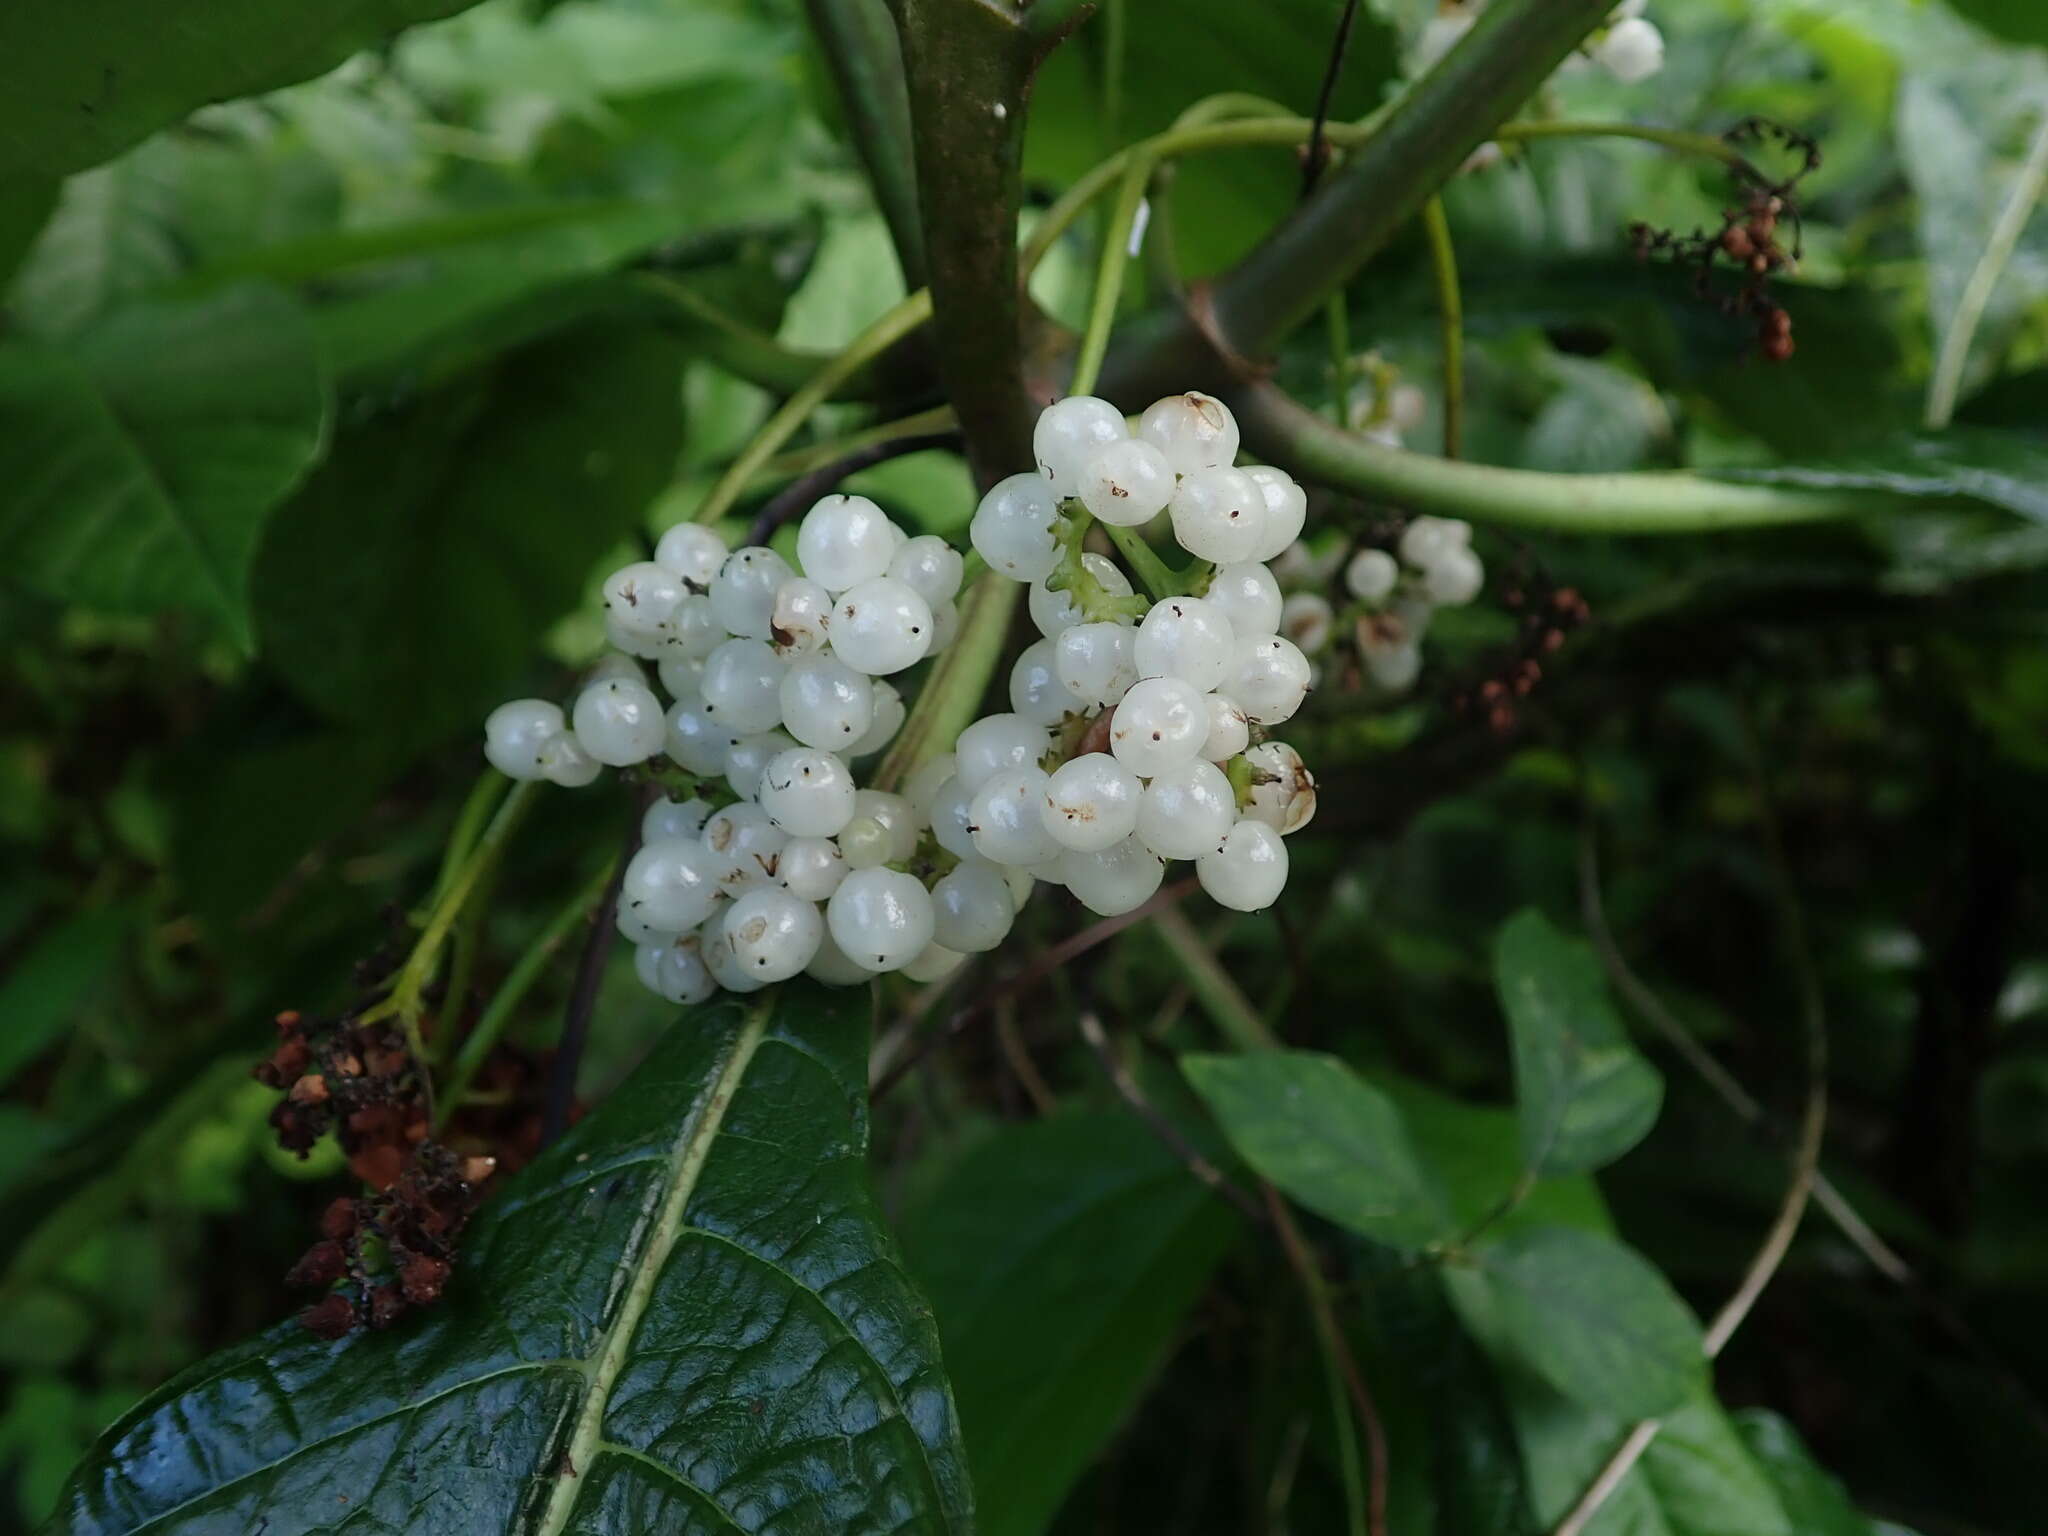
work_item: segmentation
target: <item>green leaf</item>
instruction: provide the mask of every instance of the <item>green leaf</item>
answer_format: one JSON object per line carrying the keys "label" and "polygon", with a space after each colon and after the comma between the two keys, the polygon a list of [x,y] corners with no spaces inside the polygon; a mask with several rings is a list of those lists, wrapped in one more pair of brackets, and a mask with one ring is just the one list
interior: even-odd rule
{"label": "green leaf", "polygon": [[0,481],[11,489],[0,509],[0,560],[15,578],[59,598],[111,611],[147,613],[170,607],[212,612],[245,644],[249,635],[248,570],[265,518],[315,461],[325,437],[329,399],[327,379],[301,309],[276,290],[248,286],[189,302],[133,306],[95,328],[64,353],[26,341],[0,347]]}
{"label": "green leaf", "polygon": [[1275,1051],[1241,1055],[1192,1055],[1181,1058],[1188,1080],[1216,1117],[1230,1143],[1253,1169],[1303,1206],[1351,1230],[1394,1247],[1415,1250],[1452,1235],[1443,1196],[1419,1160],[1393,1102],[1334,1057],[1311,1052]]}
{"label": "green leaf", "polygon": [[66,1531],[174,1533],[299,1528],[340,1520],[351,1528],[549,1535],[729,1530],[967,1532],[972,1500],[930,1314],[902,1270],[873,1202],[866,1167],[866,999],[803,985],[692,1012],[677,1023],[623,1088],[491,1201],[471,1232],[444,1302],[390,1330],[326,1344],[291,1323],[193,1369],[116,1423],[74,1478],[54,1523]]}
{"label": "green leaf", "polygon": [[123,906],[86,911],[69,919],[11,964],[0,986],[0,1020],[7,1021],[0,1033],[0,1086],[50,1045],[81,1006],[113,979],[119,953],[134,923],[134,913]]}
{"label": "green leaf", "polygon": [[515,353],[481,379],[459,381],[342,439],[328,463],[276,520],[257,560],[257,618],[265,653],[298,691],[338,720],[432,742],[456,724],[473,724],[516,680],[548,624],[575,603],[592,562],[632,528],[669,475],[682,431],[679,344],[644,329],[599,326]]}
{"label": "green leaf", "polygon": [[1979,502],[2037,521],[2048,521],[2048,444],[2039,439],[1986,427],[1956,427],[1945,431],[1900,434],[1842,454],[1799,464],[1726,468],[1708,472],[1721,478],[1754,483],[1786,484],[1826,489],[1869,489],[1907,497]]}
{"label": "green leaf", "polygon": [[982,1536],[1033,1536],[1047,1528],[1072,1484],[1129,1416],[1237,1229],[1223,1205],[1129,1114],[1088,1112],[1006,1127],[975,1147],[907,1219],[902,1237],[913,1270],[933,1299],[974,1477]]}
{"label": "green leaf", "polygon": [[1946,0],[1950,7],[1990,33],[2015,43],[2048,46],[2048,10],[2043,9],[2036,0]]}
{"label": "green leaf", "polygon": [[353,54],[412,24],[453,14],[474,0],[306,0],[284,7],[262,0],[76,0],[64,5],[21,4],[0,10],[0,57],[8,60],[10,87],[0,106],[0,174],[62,174],[90,167],[207,103],[264,92],[323,73]]}
{"label": "green leaf", "polygon": [[1802,1536],[1874,1536],[1876,1525],[1854,1508],[1840,1482],[1814,1461],[1794,1427],[1780,1415],[1764,1409],[1744,1409],[1733,1416],[1736,1432],[1770,1479],[1788,1515],[1792,1529]]}
{"label": "green leaf", "polygon": [[1661,1274],[1637,1253],[1610,1238],[1568,1227],[1535,1227],[1512,1232],[1478,1250],[1476,1260],[1500,1338],[1549,1383],[1576,1403],[1630,1420],[1658,1417],[1676,1407],[1705,1377],[1699,1323]]}
{"label": "green leaf", "polygon": [[1641,1140],[1654,1122],[1662,1100],[1662,1078],[1632,1047],[1607,995],[1601,967],[1590,947],[1557,931],[1540,912],[1527,908],[1503,925],[1495,946],[1496,987],[1511,1031],[1524,1160],[1530,1169],[1548,1174],[1588,1171],[1615,1160]]}

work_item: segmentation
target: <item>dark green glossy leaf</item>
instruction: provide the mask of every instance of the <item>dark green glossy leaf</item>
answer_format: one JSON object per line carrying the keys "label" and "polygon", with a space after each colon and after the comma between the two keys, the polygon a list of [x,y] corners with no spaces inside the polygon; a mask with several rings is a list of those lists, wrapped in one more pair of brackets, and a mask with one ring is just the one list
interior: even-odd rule
{"label": "dark green glossy leaf", "polygon": [[471,1232],[445,1301],[391,1330],[325,1344],[291,1323],[187,1372],[114,1426],[71,1484],[54,1525],[73,1533],[359,1530],[559,1534],[734,1531],[962,1533],[971,1527],[969,1483],[929,1312],[908,1281],[876,1213],[866,1172],[866,997],[792,986],[773,1005],[730,1003],[686,1014],[625,1086],[495,1198]]}
{"label": "dark green glossy leaf", "polygon": [[1070,1487],[1132,1411],[1237,1228],[1228,1210],[1130,1115],[1090,1111],[1004,1128],[974,1148],[905,1222],[904,1243],[912,1268],[932,1298],[974,1475],[982,1536],[1033,1536],[1047,1527]]}
{"label": "dark green glossy leaf", "polygon": [[324,441],[329,403],[327,379],[303,312],[278,291],[251,286],[190,302],[143,305],[119,312],[64,352],[25,342],[0,347],[0,480],[11,492],[0,506],[0,556],[11,578],[70,601],[112,611],[146,613],[172,607],[209,612],[244,642],[249,634],[248,571],[265,518],[314,462]]}
{"label": "dark green glossy leaf", "polygon": [[1825,489],[1864,489],[1917,498],[1972,501],[1999,508],[2036,521],[2048,521],[2048,446],[2039,439],[1986,427],[1957,427],[1946,431],[1905,434],[1824,459],[1803,463],[1716,471],[1724,478],[1749,482],[1797,485]]}
{"label": "dark green glossy leaf", "polygon": [[1417,1157],[1395,1104],[1334,1057],[1311,1052],[1274,1051],[1239,1055],[1193,1055],[1182,1058],[1188,1080],[1209,1107],[1238,1154],[1261,1175],[1303,1206],[1353,1231],[1398,1248],[1417,1249],[1452,1235],[1443,1196]]}
{"label": "dark green glossy leaf", "polygon": [[1675,1408],[1705,1378],[1699,1323],[1661,1274],[1638,1254],[1607,1236],[1553,1225],[1511,1232],[1478,1250],[1476,1260],[1501,1340],[1551,1385],[1578,1404],[1631,1420],[1656,1417]]}
{"label": "dark green glossy leaf", "polygon": [[20,4],[0,9],[0,57],[8,61],[10,88],[0,106],[0,173],[63,174],[94,165],[206,103],[267,91],[319,74],[404,27],[459,12],[474,0],[314,0],[283,7],[261,0],[78,0],[62,5]]}
{"label": "dark green glossy leaf", "polygon": [[1633,1048],[1609,999],[1599,961],[1586,944],[1558,932],[1539,911],[1528,908],[1504,925],[1496,941],[1495,983],[1512,1037],[1523,1158],[1530,1169],[1552,1174],[1587,1171],[1613,1161],[1639,1142],[1654,1123],[1662,1098],[1662,1078]]}
{"label": "dark green glossy leaf", "polygon": [[571,334],[515,354],[481,380],[459,382],[343,438],[329,462],[278,517],[257,561],[257,616],[265,653],[299,692],[340,721],[379,727],[418,744],[483,715],[514,679],[547,625],[575,602],[592,561],[634,526],[671,471],[681,433],[680,346],[643,328],[607,327]]}

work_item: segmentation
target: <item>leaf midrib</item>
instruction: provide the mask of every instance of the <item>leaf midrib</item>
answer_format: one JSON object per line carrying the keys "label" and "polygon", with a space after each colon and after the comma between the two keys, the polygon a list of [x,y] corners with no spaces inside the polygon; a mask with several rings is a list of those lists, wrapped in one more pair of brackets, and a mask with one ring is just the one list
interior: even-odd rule
{"label": "leaf midrib", "polygon": [[725,1115],[763,1038],[774,1007],[772,989],[749,1014],[669,1161],[669,1183],[656,1219],[635,1261],[632,1279],[594,1357],[581,1404],[550,1495],[533,1536],[561,1536],[575,1510],[582,1483],[603,1443],[603,1425],[613,1386],[626,1365],[628,1351],[668,1258],[683,1233],[683,1216]]}

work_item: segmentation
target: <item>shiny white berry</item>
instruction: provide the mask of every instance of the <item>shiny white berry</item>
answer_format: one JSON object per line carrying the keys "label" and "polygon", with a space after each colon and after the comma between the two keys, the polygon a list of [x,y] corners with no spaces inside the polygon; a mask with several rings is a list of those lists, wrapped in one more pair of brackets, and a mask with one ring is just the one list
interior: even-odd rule
{"label": "shiny white berry", "polygon": [[842,593],[831,617],[829,632],[833,652],[852,669],[874,676],[886,676],[908,667],[925,656],[934,619],[930,604],[909,585],[884,575],[861,582]]}
{"label": "shiny white berry", "polygon": [[728,632],[718,619],[709,596],[693,594],[685,597],[673,611],[663,631],[662,642],[656,654],[657,660],[673,656],[701,660],[728,637]]}
{"label": "shiny white berry", "polygon": [[658,644],[672,615],[689,592],[681,578],[655,561],[635,562],[616,571],[603,583],[602,595],[608,621],[618,632]]}
{"label": "shiny white berry", "polygon": [[777,654],[787,659],[821,650],[825,644],[833,603],[831,594],[819,583],[806,577],[792,577],[777,589],[771,618],[773,646]]}
{"label": "shiny white berry", "polygon": [[776,878],[793,895],[807,901],[823,901],[831,895],[849,870],[836,842],[828,837],[796,837],[783,846],[777,858]]}
{"label": "shiny white berry", "polygon": [[844,987],[862,984],[873,979],[876,973],[848,957],[830,933],[829,923],[811,963],[806,967],[806,975],[828,986]]}
{"label": "shiny white berry", "polygon": [[970,527],[970,541],[991,569],[1020,582],[1041,581],[1058,564],[1059,550],[1054,530],[1058,517],[1058,500],[1048,482],[1041,475],[1025,473],[1011,476],[997,483],[980,501]]}
{"label": "shiny white berry", "polygon": [[1283,600],[1278,582],[1268,565],[1257,561],[1244,561],[1217,566],[1203,599],[1229,621],[1234,634],[1270,633],[1278,630]]}
{"label": "shiny white berry", "polygon": [[558,787],[575,788],[587,785],[597,778],[601,770],[598,760],[584,749],[574,734],[566,732],[543,741],[537,753],[543,776]]}
{"label": "shiny white berry", "polygon": [[1479,594],[1484,582],[1484,568],[1480,558],[1468,548],[1456,547],[1445,551],[1423,572],[1423,592],[1431,602],[1445,606],[1459,606],[1469,603]]}
{"label": "shiny white berry", "polygon": [[705,711],[700,697],[680,700],[667,712],[664,744],[667,755],[684,769],[700,776],[723,776],[729,751],[739,741],[739,735]]}
{"label": "shiny white berry", "polygon": [[709,596],[713,614],[729,634],[765,641],[772,635],[775,596],[782,584],[796,574],[780,556],[766,547],[748,546],[732,552],[722,564],[711,586]]}
{"label": "shiny white berry", "polygon": [[1016,907],[1003,867],[978,858],[963,861],[930,888],[934,912],[934,941],[960,953],[979,953],[994,949],[1004,940],[1013,925]]}
{"label": "shiny white berry", "polygon": [[729,908],[714,915],[699,932],[701,952],[708,969],[719,987],[728,992],[743,994],[760,990],[769,983],[756,977],[740,964],[736,953],[726,936],[724,923]]}
{"label": "shiny white berry", "polygon": [[614,909],[614,927],[620,935],[636,946],[666,944],[674,941],[680,936],[676,930],[644,919],[628,902],[620,901]]}
{"label": "shiny white berry", "polygon": [[[1084,621],[1084,616],[1068,590],[1053,591],[1040,582],[1031,587],[1027,603],[1030,615],[1042,635],[1055,638],[1062,630]],[[1082,566],[1109,596],[1131,596],[1133,591],[1130,580],[1121,569],[1104,556],[1090,552],[1082,555]]]}
{"label": "shiny white berry", "polygon": [[1148,407],[1140,419],[1137,436],[1159,448],[1175,474],[1188,475],[1203,469],[1232,466],[1239,450],[1240,432],[1233,415],[1221,401],[1198,391],[1165,397]]}
{"label": "shiny white berry", "polygon": [[1274,559],[1295,542],[1305,523],[1307,512],[1307,494],[1285,471],[1269,466],[1252,466],[1244,472],[1259,488],[1263,497],[1266,514],[1263,538],[1251,557],[1262,561]]}
{"label": "shiny white berry", "polygon": [[902,967],[901,974],[908,980],[922,984],[939,981],[963,965],[967,957],[961,953],[934,942],[928,944],[920,953]]}
{"label": "shiny white berry", "polygon": [[1140,798],[1135,826],[1136,836],[1161,858],[1192,859],[1218,846],[1237,818],[1237,808],[1228,777],[1213,762],[1197,760],[1170,768],[1152,778]]}
{"label": "shiny white berry", "polygon": [[957,639],[960,623],[957,604],[950,599],[933,605],[933,624],[928,639],[926,656],[934,655],[948,648]]}
{"label": "shiny white berry", "polygon": [[977,852],[971,832],[973,794],[956,775],[948,778],[934,791],[930,807],[930,820],[934,836],[942,848],[961,859],[976,857]]}
{"label": "shiny white berry", "polygon": [[1179,596],[1166,598],[1154,605],[1137,627],[1133,655],[1139,677],[1177,677],[1204,691],[1217,687],[1227,675],[1235,649],[1237,629],[1223,607],[1212,600]]}
{"label": "shiny white berry", "polygon": [[886,573],[917,591],[934,608],[955,598],[962,583],[964,564],[961,554],[942,538],[928,534],[910,538],[895,550]]}
{"label": "shiny white berry", "polygon": [[1457,520],[1424,515],[1415,517],[1403,531],[1398,542],[1398,551],[1401,561],[1410,566],[1425,570],[1434,564],[1446,550],[1469,546],[1471,530],[1468,524]]}
{"label": "shiny white berry", "polygon": [[972,794],[1000,771],[1035,766],[1051,744],[1047,729],[1016,714],[986,715],[963,730],[955,744],[956,773],[962,785]]}
{"label": "shiny white berry", "polygon": [[653,843],[672,839],[697,840],[713,807],[701,799],[693,798],[683,801],[664,798],[651,803],[642,816],[642,842]]}
{"label": "shiny white berry", "polygon": [[1125,623],[1099,622],[1076,624],[1062,631],[1054,642],[1054,672],[1063,692],[1074,702],[1088,708],[1116,704],[1139,678],[1134,657],[1134,629]]}
{"label": "shiny white berry", "polygon": [[1307,660],[1293,643],[1280,635],[1240,637],[1224,689],[1252,721],[1268,725],[1283,722],[1297,712],[1310,687],[1310,670]]}
{"label": "shiny white berry", "polygon": [[576,741],[595,761],[610,766],[624,766],[645,761],[662,750],[664,735],[664,713],[655,693],[643,682],[609,678],[581,691],[572,710]]}
{"label": "shiny white berry", "polygon": [[827,921],[832,937],[842,951],[859,964],[879,972],[899,969],[920,953],[932,940],[934,916],[930,895],[915,876],[883,868],[852,871],[834,892],[827,906]]}
{"label": "shiny white berry", "polygon": [[857,791],[852,819],[838,837],[848,867],[857,868],[908,861],[914,854],[919,840],[920,823],[908,800],[901,795],[868,788]]}
{"label": "shiny white berry", "polygon": [[1080,475],[1077,494],[1088,511],[1106,525],[1133,527],[1148,523],[1169,504],[1175,489],[1175,474],[1160,448],[1148,441],[1126,438],[1105,444],[1087,459]]}
{"label": "shiny white berry", "polygon": [[956,774],[956,760],[951,753],[943,753],[928,759],[909,775],[903,784],[902,795],[910,807],[914,822],[918,825],[928,825],[932,818],[932,808],[939,790]]}
{"label": "shiny white berry", "polygon": [[777,825],[795,837],[830,837],[839,833],[854,816],[855,787],[851,772],[837,755],[809,747],[796,747],[777,754],[764,768],[756,801]]}
{"label": "shiny white berry", "polygon": [[1646,18],[1626,18],[1613,26],[1592,49],[1594,59],[1623,84],[1637,84],[1657,74],[1664,65],[1665,45],[1661,30]]}
{"label": "shiny white berry", "polygon": [[630,907],[642,924],[677,935],[701,924],[718,902],[725,865],[700,840],[675,838],[645,844],[628,864],[620,887],[621,908]]}
{"label": "shiny white berry", "polygon": [[1041,413],[1034,428],[1033,451],[1040,473],[1048,479],[1057,497],[1079,496],[1084,469],[1093,455],[1106,445],[1129,437],[1123,415],[1112,403],[1093,396],[1072,396],[1054,402]]}
{"label": "shiny white berry", "polygon": [[1013,713],[1043,726],[1056,726],[1073,705],[1074,700],[1063,685],[1054,667],[1056,641],[1041,637],[1020,654],[1010,673],[1008,691]]}
{"label": "shiny white berry", "polygon": [[1419,647],[1412,637],[1376,638],[1361,646],[1361,655],[1368,673],[1380,688],[1389,692],[1403,692],[1412,687],[1419,675],[1422,663]]}
{"label": "shiny white berry", "polygon": [[797,557],[804,574],[836,594],[886,574],[898,543],[898,531],[877,504],[862,495],[832,494],[816,502],[800,522],[797,539]]}
{"label": "shiny white berry", "polygon": [[1227,695],[1220,693],[1207,694],[1209,731],[1199,754],[1201,760],[1213,763],[1226,761],[1244,751],[1250,740],[1249,722],[1243,710]]}
{"label": "shiny white berry", "polygon": [[888,746],[907,718],[907,710],[899,692],[885,680],[877,678],[873,683],[873,715],[869,729],[848,749],[848,755],[857,758],[869,756]]}
{"label": "shiny white berry", "polygon": [[1083,905],[1101,916],[1116,916],[1136,909],[1158,891],[1165,870],[1162,860],[1133,835],[1107,848],[1095,851],[1069,850],[1057,862],[1060,880]]}
{"label": "shiny white berry", "polygon": [[782,723],[792,737],[805,745],[837,751],[847,751],[867,733],[874,720],[875,688],[871,679],[831,655],[816,655],[797,660],[788,667],[778,684],[778,706]]}
{"label": "shiny white berry", "polygon": [[1208,705],[1203,691],[1177,677],[1155,677],[1135,684],[1117,707],[1110,731],[1111,750],[1118,761],[1142,778],[1196,759],[1208,736],[1210,724]]}
{"label": "shiny white berry", "polygon": [[1390,553],[1376,548],[1366,548],[1358,551],[1345,566],[1344,585],[1352,596],[1364,602],[1378,604],[1391,595],[1399,579],[1399,565]]}
{"label": "shiny white berry", "polygon": [[1254,559],[1266,544],[1268,516],[1263,490],[1246,474],[1236,468],[1222,467],[1198,470],[1182,479],[1169,505],[1176,542],[1196,557],[1222,564]]}
{"label": "shiny white berry", "polygon": [[1098,752],[1078,756],[1063,764],[1047,778],[1041,815],[1047,830],[1062,849],[1100,850],[1123,840],[1135,829],[1142,788],[1136,775],[1112,755]]}
{"label": "shiny white berry", "polygon": [[780,687],[788,665],[763,639],[733,638],[720,645],[707,659],[698,685],[705,711],[715,721],[744,736],[777,727],[781,720]]}
{"label": "shiny white berry", "polygon": [[728,750],[725,763],[725,780],[736,796],[745,801],[753,801],[758,794],[762,775],[769,761],[779,753],[797,745],[786,733],[778,729],[765,732],[742,736]]}
{"label": "shiny white berry", "polygon": [[672,699],[697,701],[701,699],[701,681],[704,665],[703,660],[675,654],[664,654],[657,663],[657,675],[662,688]]}
{"label": "shiny white berry", "polygon": [[736,899],[724,918],[723,933],[741,969],[765,984],[790,978],[804,969],[816,952],[825,927],[817,906],[777,886],[750,890]]}
{"label": "shiny white berry", "polygon": [[776,880],[779,855],[790,839],[758,806],[744,801],[720,809],[708,818],[699,842],[715,861],[717,884],[729,895]]}
{"label": "shiny white berry", "polygon": [[1004,865],[1032,866],[1056,857],[1061,848],[1044,823],[1041,809],[1049,777],[1037,767],[1008,769],[994,775],[975,792],[968,811],[974,850],[985,858]]}
{"label": "shiny white berry", "polygon": [[1258,820],[1239,819],[1218,847],[1196,859],[1197,876],[1203,889],[1220,905],[1244,912],[1261,911],[1276,901],[1286,883],[1290,861],[1280,833]]}
{"label": "shiny white berry", "polygon": [[1264,823],[1286,836],[1307,825],[1315,814],[1317,803],[1315,781],[1297,750],[1284,742],[1266,741],[1250,749],[1245,756],[1253,771],[1249,796],[1242,815]]}
{"label": "shiny white berry", "polygon": [[1302,592],[1289,595],[1284,604],[1280,632],[1307,655],[1317,654],[1329,645],[1334,632],[1334,612],[1329,602],[1319,592]]}
{"label": "shiny white berry", "polygon": [[727,554],[727,547],[722,537],[710,528],[691,522],[675,524],[664,532],[657,543],[654,556],[656,562],[689,583],[701,593],[708,590]]}
{"label": "shiny white berry", "polygon": [[540,750],[550,740],[561,735],[566,728],[563,711],[552,702],[536,699],[521,699],[502,704],[485,721],[485,756],[492,766],[515,780],[538,780],[545,777]]}
{"label": "shiny white berry", "polygon": [[636,952],[636,971],[645,987],[672,1003],[690,1007],[708,999],[718,988],[702,956],[699,937],[693,933],[659,944],[644,944]]}

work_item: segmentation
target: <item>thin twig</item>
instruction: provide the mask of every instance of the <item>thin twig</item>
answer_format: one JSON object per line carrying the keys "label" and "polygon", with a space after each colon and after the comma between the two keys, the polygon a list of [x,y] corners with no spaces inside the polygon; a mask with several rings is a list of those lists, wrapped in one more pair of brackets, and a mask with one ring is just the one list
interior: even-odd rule
{"label": "thin twig", "polygon": [[802,515],[815,502],[835,489],[842,481],[866,468],[923,450],[957,444],[958,434],[949,431],[885,439],[864,445],[797,478],[761,506],[748,530],[746,543],[751,546],[766,545],[776,528]]}
{"label": "thin twig", "polygon": [[1207,1158],[1150,1102],[1131,1073],[1119,1059],[1095,1012],[1083,1009],[1079,1015],[1079,1029],[1116,1091],[1152,1133],[1174,1154],[1197,1180],[1230,1201],[1255,1226],[1264,1226],[1269,1218],[1254,1198]]}
{"label": "thin twig", "polygon": [[[1333,1409],[1341,1409],[1347,1393],[1366,1446],[1369,1470],[1363,1526],[1369,1536],[1386,1536],[1388,1461],[1384,1427],[1329,1301],[1327,1286],[1313,1255],[1285,1203],[1273,1186],[1262,1181],[1261,1187],[1271,1222],[1311,1309],[1313,1323],[1327,1360],[1341,1380],[1341,1391],[1333,1399]],[[1349,1427],[1339,1423],[1340,1436]]]}
{"label": "thin twig", "polygon": [[1348,0],[1339,19],[1320,86],[1313,118],[1313,126],[1304,156],[1300,196],[1305,199],[1313,192],[1327,161],[1328,151],[1326,133],[1330,108],[1345,57],[1358,7],[1358,0]]}
{"label": "thin twig", "polygon": [[1129,912],[1103,919],[1033,957],[1030,963],[951,1016],[942,1031],[923,1037],[899,1060],[871,1077],[870,1100],[881,1099],[936,1048],[957,1038],[1005,997],[1016,997],[1075,958],[1138,923],[1166,911],[1197,888],[1197,880],[1187,878],[1159,890],[1147,902]]}
{"label": "thin twig", "polygon": [[1462,297],[1452,235],[1441,195],[1432,197],[1424,207],[1423,223],[1430,249],[1432,270],[1439,312],[1443,385],[1443,455],[1454,460],[1461,454],[1464,394],[1462,338]]}
{"label": "thin twig", "polygon": [[[1762,763],[1762,753],[1751,732],[1753,782],[1762,835],[1773,876],[1781,928],[1781,943],[1797,984],[1806,1049],[1807,1091],[1789,1179],[1776,1216],[1734,1291],[1711,1320],[1703,1335],[1702,1350],[1708,1361],[1717,1358],[1754,1307],[1789,1253],[1813,1188],[1824,1137],[1827,1091],[1827,1044],[1825,1006]],[[1555,1530],[1554,1536],[1578,1536],[1654,1440],[1661,1426],[1656,1419],[1638,1423]]]}
{"label": "thin twig", "polygon": [[541,1145],[550,1145],[566,1128],[575,1097],[576,1080],[605,969],[605,961],[614,938],[613,919],[626,871],[640,845],[642,809],[655,790],[649,785],[639,794],[617,859],[580,953],[561,1036],[551,1065],[543,1111]]}
{"label": "thin twig", "polygon": [[1184,916],[1178,910],[1162,912],[1155,928],[1182,967],[1184,976],[1206,1013],[1240,1050],[1276,1049],[1280,1043],[1248,999]]}

